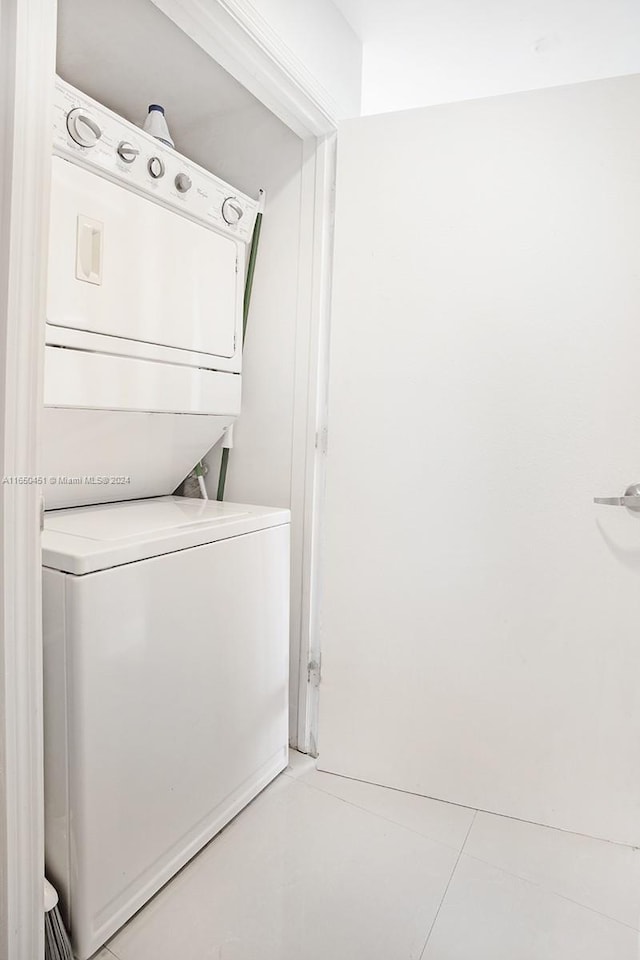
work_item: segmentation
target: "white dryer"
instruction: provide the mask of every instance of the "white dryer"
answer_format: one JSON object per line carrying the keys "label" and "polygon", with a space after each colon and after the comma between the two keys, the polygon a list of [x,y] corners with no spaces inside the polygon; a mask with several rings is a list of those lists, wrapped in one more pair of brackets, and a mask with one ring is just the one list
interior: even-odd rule
{"label": "white dryer", "polygon": [[287,764],[288,721],[289,511],[169,497],[61,510],[47,514],[43,539],[44,567],[46,846],[47,869],[60,891],[78,958],[85,960]]}
{"label": "white dryer", "polygon": [[246,253],[260,204],[59,79],[55,83],[49,266],[48,275],[42,473],[49,479],[44,491],[47,509],[171,493],[239,415],[241,402],[242,320]]}

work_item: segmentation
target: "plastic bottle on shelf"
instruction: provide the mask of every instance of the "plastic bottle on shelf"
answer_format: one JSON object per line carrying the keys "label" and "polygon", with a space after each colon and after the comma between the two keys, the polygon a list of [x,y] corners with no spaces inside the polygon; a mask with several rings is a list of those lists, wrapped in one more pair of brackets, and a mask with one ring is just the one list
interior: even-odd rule
{"label": "plastic bottle on shelf", "polygon": [[163,106],[156,104],[150,104],[148,108],[148,113],[143,126],[144,131],[150,134],[163,143],[173,148],[175,145],[170,133],[165,117],[165,112]]}

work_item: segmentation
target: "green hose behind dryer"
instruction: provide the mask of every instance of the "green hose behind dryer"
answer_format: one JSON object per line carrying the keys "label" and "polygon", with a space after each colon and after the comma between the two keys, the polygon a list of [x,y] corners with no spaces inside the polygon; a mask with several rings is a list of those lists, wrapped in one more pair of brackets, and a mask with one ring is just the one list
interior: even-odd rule
{"label": "green hose behind dryer", "polygon": [[[260,190],[259,206],[251,242],[244,293],[243,310],[242,342],[241,349],[244,349],[247,326],[252,293],[256,262],[264,207],[265,193]],[[224,500],[224,495],[227,473],[230,449],[229,447],[223,447],[216,498],[219,502]]]}

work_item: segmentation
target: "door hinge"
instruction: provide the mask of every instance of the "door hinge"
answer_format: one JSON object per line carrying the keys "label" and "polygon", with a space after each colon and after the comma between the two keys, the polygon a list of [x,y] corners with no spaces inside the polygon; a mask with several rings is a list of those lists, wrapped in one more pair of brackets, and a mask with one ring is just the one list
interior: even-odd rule
{"label": "door hinge", "polygon": [[319,687],[321,682],[321,658],[311,660],[308,664],[308,683],[315,687]]}

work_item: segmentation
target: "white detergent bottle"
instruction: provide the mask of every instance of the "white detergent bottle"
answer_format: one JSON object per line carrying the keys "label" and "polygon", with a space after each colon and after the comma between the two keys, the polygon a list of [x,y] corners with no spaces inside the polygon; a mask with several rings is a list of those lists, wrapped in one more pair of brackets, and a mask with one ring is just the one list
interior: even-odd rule
{"label": "white detergent bottle", "polygon": [[163,106],[156,104],[150,104],[148,108],[148,113],[143,126],[144,131],[149,133],[157,139],[174,149],[175,144],[171,137],[165,117],[165,112]]}

